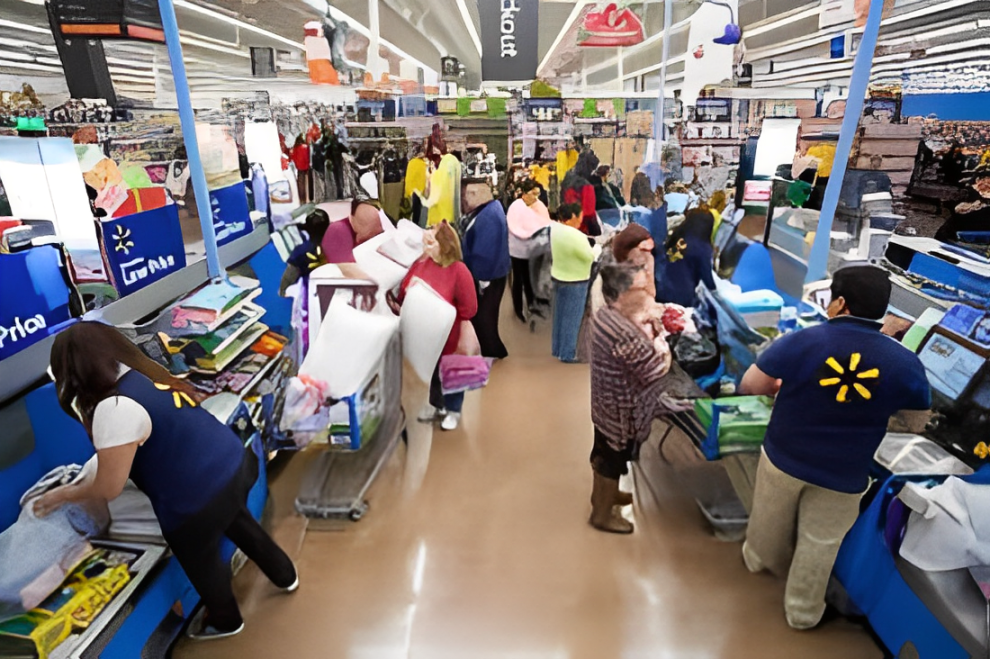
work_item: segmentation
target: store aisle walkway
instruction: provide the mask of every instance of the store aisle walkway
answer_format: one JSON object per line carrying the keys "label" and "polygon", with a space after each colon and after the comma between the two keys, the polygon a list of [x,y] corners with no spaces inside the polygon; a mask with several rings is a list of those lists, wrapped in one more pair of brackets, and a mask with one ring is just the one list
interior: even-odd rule
{"label": "store aisle walkway", "polygon": [[293,500],[311,451],[292,457],[273,481],[275,535],[298,561],[303,585],[294,596],[278,594],[250,564],[235,580],[248,626],[238,638],[199,645],[183,641],[173,655],[178,659],[243,659],[275,657],[354,659],[600,659],[629,658],[878,659],[882,654],[862,628],[837,620],[814,632],[797,633],[786,628],[781,607],[783,585],[770,577],[748,575],[741,562],[738,544],[716,541],[693,502],[669,477],[637,490],[636,533],[625,538],[596,532],[587,524],[591,478],[587,458],[591,442],[588,366],[559,364],[549,356],[549,331],[544,327],[534,335],[505,316],[503,334],[512,356],[496,366],[488,389],[468,396],[462,429],[452,433],[434,432],[428,467],[420,489],[410,494],[401,487],[406,451],[401,447],[371,494],[371,511],[361,522],[307,523],[292,513]]}

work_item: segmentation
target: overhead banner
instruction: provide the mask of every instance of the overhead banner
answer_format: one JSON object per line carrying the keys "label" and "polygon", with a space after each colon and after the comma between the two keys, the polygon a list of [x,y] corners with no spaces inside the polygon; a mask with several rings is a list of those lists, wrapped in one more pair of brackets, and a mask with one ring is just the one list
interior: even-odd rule
{"label": "overhead banner", "polygon": [[482,55],[482,81],[513,82],[529,81],[535,78],[539,62],[538,47],[539,0],[478,0],[481,27]]}

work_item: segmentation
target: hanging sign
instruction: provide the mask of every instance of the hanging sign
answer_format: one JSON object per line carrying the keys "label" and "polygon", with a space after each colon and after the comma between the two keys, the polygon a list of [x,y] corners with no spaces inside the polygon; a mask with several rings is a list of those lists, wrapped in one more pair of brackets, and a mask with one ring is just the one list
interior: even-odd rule
{"label": "hanging sign", "polygon": [[113,284],[122,297],[143,288],[186,266],[186,259],[177,206],[172,204],[160,208],[101,222],[100,226],[103,240],[103,247]]}
{"label": "hanging sign", "polygon": [[538,65],[539,0],[478,0],[480,18],[482,49],[482,80],[487,81],[509,82],[529,81],[535,78]]}
{"label": "hanging sign", "polygon": [[210,200],[213,217],[213,224],[218,245],[224,245],[249,234],[253,231],[253,227],[244,184],[238,183],[227,187],[210,191]]}
{"label": "hanging sign", "polygon": [[52,21],[64,38],[93,38],[134,39],[161,43],[165,41],[157,0],[49,0],[47,4]]}
{"label": "hanging sign", "polygon": [[590,47],[622,47],[631,46],[641,43],[644,39],[644,27],[641,19],[633,10],[627,7],[619,9],[615,3],[610,3],[602,8],[594,8],[584,15],[578,34],[577,42],[579,46]]}

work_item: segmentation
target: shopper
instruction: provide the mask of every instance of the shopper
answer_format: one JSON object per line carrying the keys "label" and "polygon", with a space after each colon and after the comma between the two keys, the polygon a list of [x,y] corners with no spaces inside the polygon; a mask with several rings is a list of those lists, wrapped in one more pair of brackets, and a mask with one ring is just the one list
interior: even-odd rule
{"label": "shopper", "polygon": [[303,225],[306,234],[303,242],[294,249],[287,260],[287,264],[280,283],[280,295],[284,297],[288,288],[301,279],[306,283],[310,272],[326,263],[322,245],[325,234],[330,225],[329,217],[326,212],[318,208],[308,215]]}
{"label": "shopper", "polygon": [[696,307],[699,301],[697,294],[698,285],[702,283],[710,290],[716,290],[713,271],[714,249],[712,243],[714,219],[710,211],[695,209],[688,212],[683,222],[671,232],[666,245],[667,261],[658,291],[658,301],[672,303],[687,307]]}
{"label": "shopper", "polygon": [[202,599],[206,612],[201,624],[189,631],[193,639],[214,639],[238,634],[245,627],[232,590],[230,562],[221,558],[221,542],[224,535],[242,550],[277,587],[291,593],[300,583],[293,563],[256,521],[246,507],[247,495],[259,476],[257,458],[230,429],[197,405],[195,391],[146,357],[113,327],[93,322],[80,322],[59,333],[52,347],[51,366],[60,406],[83,424],[96,450],[97,468],[93,478],[52,490],[36,501],[35,512],[42,516],[69,502],[116,499],[129,479],[148,496],[168,545]]}
{"label": "shopper", "polygon": [[309,203],[311,196],[310,169],[311,169],[310,150],[304,135],[300,134],[296,139],[290,154],[291,159],[297,170],[297,184],[300,203],[303,204]]}
{"label": "shopper", "polygon": [[577,352],[581,321],[585,310],[592,268],[598,253],[591,245],[589,239],[579,228],[582,222],[582,207],[577,204],[565,204],[559,208],[557,222],[551,228],[551,272],[553,287],[552,312],[553,316],[552,343],[552,354],[563,362],[574,363],[578,361]]}
{"label": "shopper", "polygon": [[655,266],[653,252],[655,248],[655,242],[647,229],[639,224],[632,223],[616,235],[612,242],[612,251],[616,262],[621,263],[627,262],[642,268],[645,275],[645,286],[650,295],[655,298],[656,292]]}
{"label": "shopper", "polygon": [[592,180],[599,165],[599,159],[592,150],[585,150],[579,156],[576,165],[569,170],[560,185],[560,190],[564,204],[580,204],[582,212],[582,223],[579,229],[591,237],[601,235],[602,230],[596,214],[597,200]]}
{"label": "shopper", "polygon": [[[529,309],[530,314],[539,314],[538,304],[541,302],[535,298],[530,271],[530,258],[535,245],[534,235],[552,224],[547,207],[540,201],[541,186],[534,180],[524,180],[518,188],[522,195],[508,207],[507,220],[509,232],[509,250],[512,266],[512,281],[511,290],[514,312],[521,322],[528,322],[524,310]],[[549,300],[542,303],[548,304]]]}
{"label": "shopper", "polygon": [[355,262],[353,251],[355,247],[380,234],[384,231],[380,209],[377,203],[370,200],[355,199],[352,203],[350,216],[345,220],[333,221],[326,230],[322,240],[322,247],[326,262],[332,264],[351,263]]}
{"label": "shopper", "polygon": [[461,237],[464,262],[473,276],[477,287],[478,311],[473,321],[483,356],[498,359],[505,358],[508,354],[499,332],[499,319],[501,304],[511,266],[509,250],[509,234],[506,215],[501,203],[494,199],[491,187],[486,179],[479,182],[473,181],[465,183],[462,193],[462,209],[464,213],[459,226]]}
{"label": "shopper", "polygon": [[613,211],[621,208],[626,205],[625,200],[620,189],[608,180],[611,171],[611,167],[607,165],[602,165],[597,168],[593,181],[593,185],[596,197],[596,210],[608,210]]}
{"label": "shopper", "polygon": [[758,468],[753,506],[742,556],[753,573],[765,569],[787,578],[784,606],[788,624],[797,629],[809,629],[819,624],[825,609],[825,591],[840,544],[858,516],[861,496],[867,488],[872,457],[885,435],[890,416],[902,409],[927,410],[931,403],[925,369],[916,355],[880,332],[892,288],[887,271],[873,266],[850,266],[834,274],[828,323],[786,335],[773,344],[745,374],[739,390],[744,394],[777,395]]}
{"label": "shopper", "polygon": [[624,534],[633,532],[633,525],[616,512],[615,507],[632,504],[632,496],[619,490],[619,478],[628,473],[628,462],[637,458],[639,446],[648,438],[653,420],[659,411],[662,382],[671,365],[671,353],[662,332],[662,324],[653,311],[655,303],[645,289],[634,286],[639,268],[629,263],[605,265],[602,269],[602,289],[607,305],[595,315],[592,326],[591,382],[594,443],[590,458],[593,474],[591,525],[602,531]]}
{"label": "shopper", "polygon": [[[456,354],[462,342],[462,333],[467,332],[469,338],[473,328],[470,321],[474,318],[479,309],[473,277],[462,260],[460,241],[452,227],[446,221],[423,233],[424,256],[413,264],[400,286],[394,309],[401,305],[409,288],[419,282],[426,284],[456,309],[457,315],[441,355]],[[458,427],[465,393],[443,395],[438,364],[431,381],[429,404],[418,416],[420,422],[430,423],[440,418],[442,430],[454,430]]]}
{"label": "shopper", "polygon": [[461,208],[461,163],[456,157],[450,154],[441,156],[438,166],[430,175],[425,197],[421,198],[422,206],[427,207],[427,226],[434,226],[442,221],[446,221],[453,224],[457,222]]}

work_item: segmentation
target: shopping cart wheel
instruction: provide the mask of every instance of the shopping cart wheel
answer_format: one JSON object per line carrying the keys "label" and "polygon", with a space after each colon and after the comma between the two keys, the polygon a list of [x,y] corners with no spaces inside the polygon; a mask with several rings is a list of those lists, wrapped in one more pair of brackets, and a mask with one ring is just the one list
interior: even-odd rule
{"label": "shopping cart wheel", "polygon": [[352,508],[349,514],[349,518],[353,521],[360,521],[367,512],[369,508],[369,504],[366,502],[362,502],[359,506]]}

